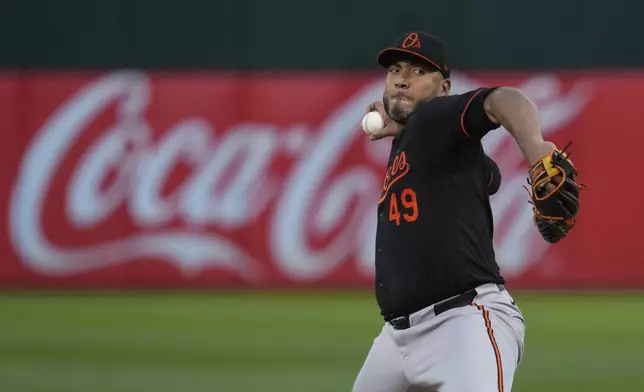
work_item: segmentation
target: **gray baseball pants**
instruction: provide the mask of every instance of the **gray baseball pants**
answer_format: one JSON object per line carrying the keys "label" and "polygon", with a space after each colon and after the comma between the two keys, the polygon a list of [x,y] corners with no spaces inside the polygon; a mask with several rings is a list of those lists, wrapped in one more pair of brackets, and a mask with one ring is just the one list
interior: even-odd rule
{"label": "gray baseball pants", "polygon": [[390,323],[385,323],[380,334],[376,338],[354,383],[352,392],[510,392],[515,374],[523,356],[525,331],[523,315],[507,290],[495,284],[478,286],[472,304],[453,308],[436,315],[434,304],[411,315],[405,329],[397,329]]}

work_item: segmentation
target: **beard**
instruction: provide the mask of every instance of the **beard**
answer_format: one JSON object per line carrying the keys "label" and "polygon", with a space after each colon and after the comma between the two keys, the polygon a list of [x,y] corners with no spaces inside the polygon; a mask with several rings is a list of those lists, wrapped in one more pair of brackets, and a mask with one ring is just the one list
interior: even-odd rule
{"label": "beard", "polygon": [[395,122],[399,124],[406,124],[408,118],[411,114],[413,112],[413,108],[409,109],[402,108],[401,105],[397,104],[392,105],[388,97],[383,97],[383,104],[386,112],[389,117]]}

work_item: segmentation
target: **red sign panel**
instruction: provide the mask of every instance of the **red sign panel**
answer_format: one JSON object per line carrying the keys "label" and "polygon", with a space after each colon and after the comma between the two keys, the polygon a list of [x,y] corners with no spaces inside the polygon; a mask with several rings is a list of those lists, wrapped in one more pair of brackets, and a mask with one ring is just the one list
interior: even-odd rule
{"label": "red sign panel", "polygon": [[[384,175],[390,141],[369,142],[358,126],[366,105],[382,96],[382,75],[364,74],[179,74],[118,72],[103,74],[0,74],[1,165],[0,170],[0,287],[202,287],[369,287],[372,283],[377,199]],[[534,99],[541,111],[545,137],[561,146],[572,139],[572,156],[590,190],[582,194],[579,223],[571,235],[559,244],[547,245],[532,224],[532,214],[525,189],[526,165],[511,136],[501,128],[485,137],[485,148],[502,167],[503,187],[493,198],[496,257],[512,287],[537,288],[561,287],[590,288],[644,287],[644,246],[639,239],[644,213],[638,198],[644,186],[637,173],[642,156],[637,149],[644,141],[640,103],[644,98],[644,73],[625,76],[587,74],[487,75],[454,75],[453,93],[492,84],[518,86]]]}

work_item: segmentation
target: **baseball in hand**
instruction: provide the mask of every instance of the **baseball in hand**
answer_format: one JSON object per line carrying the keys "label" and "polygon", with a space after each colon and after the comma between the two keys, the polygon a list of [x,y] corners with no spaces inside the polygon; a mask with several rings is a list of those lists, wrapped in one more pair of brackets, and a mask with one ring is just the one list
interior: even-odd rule
{"label": "baseball in hand", "polygon": [[380,114],[376,111],[371,111],[363,117],[361,125],[364,132],[368,134],[373,134],[378,132],[382,130],[385,126],[384,120]]}

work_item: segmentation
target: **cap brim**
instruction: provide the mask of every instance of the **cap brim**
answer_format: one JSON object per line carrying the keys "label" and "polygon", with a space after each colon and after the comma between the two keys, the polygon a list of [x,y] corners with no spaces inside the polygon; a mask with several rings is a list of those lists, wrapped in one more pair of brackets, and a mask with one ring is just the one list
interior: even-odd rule
{"label": "cap brim", "polygon": [[413,51],[401,48],[394,47],[390,47],[383,50],[378,54],[377,59],[378,63],[385,68],[389,66],[402,58],[409,57],[415,57],[422,60],[427,63],[433,67],[438,71],[442,72],[442,68],[438,66],[436,62],[421,54]]}

